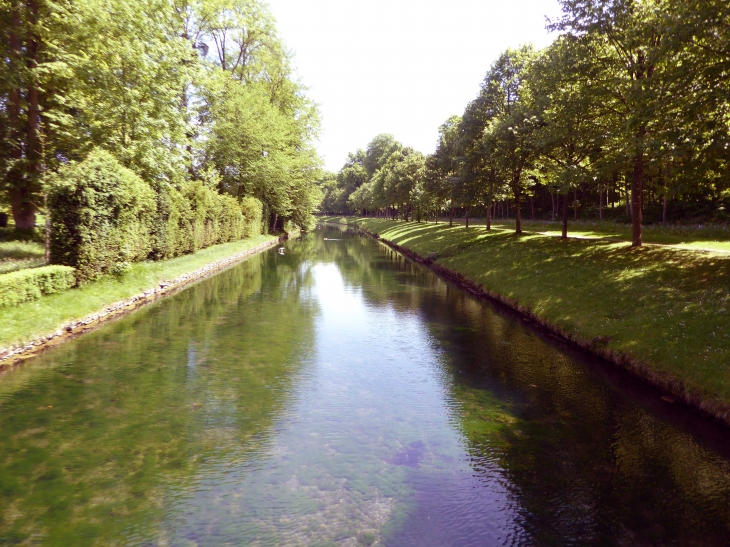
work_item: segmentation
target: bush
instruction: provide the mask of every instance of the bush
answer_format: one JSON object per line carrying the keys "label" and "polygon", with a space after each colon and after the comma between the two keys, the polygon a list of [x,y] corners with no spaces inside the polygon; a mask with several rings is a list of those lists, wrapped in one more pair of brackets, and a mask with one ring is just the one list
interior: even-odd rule
{"label": "bush", "polygon": [[191,213],[189,201],[176,189],[169,186],[158,189],[157,196],[157,212],[153,228],[153,250],[152,257],[157,260],[172,258],[193,251],[193,236],[190,224]]}
{"label": "bush", "polygon": [[188,221],[189,228],[192,232],[192,252],[216,244],[241,239],[243,230],[244,220],[239,206],[234,197],[219,194],[216,189],[207,184],[202,180],[194,180],[186,183],[182,189],[183,196],[187,199],[190,209]]}
{"label": "bush", "polygon": [[158,192],[156,221],[153,229],[154,237],[154,247],[153,256],[158,259],[165,259],[196,251],[211,245],[253,237],[260,234],[262,203],[253,197],[245,197],[240,204],[232,196],[218,193],[215,187],[216,178],[208,173],[209,177],[185,183],[179,191],[171,187],[165,188]]}
{"label": "bush", "polygon": [[241,201],[241,209],[245,222],[243,238],[250,238],[260,235],[262,233],[261,228],[262,224],[263,206],[261,201],[253,197],[244,197]]}
{"label": "bush", "polygon": [[157,208],[155,193],[147,184],[130,170],[124,167],[109,153],[102,151],[93,151],[83,162],[65,165],[52,180],[49,195],[52,227],[50,244],[51,262],[75,267],[77,271],[77,281],[82,282],[94,279],[115,268],[117,263],[142,261],[151,253],[153,240],[151,231],[152,223]]}
{"label": "bush", "polygon": [[44,295],[59,292],[73,287],[76,282],[73,267],[53,265],[18,271],[0,275],[0,307],[10,306],[37,299]]}
{"label": "bush", "polygon": [[134,173],[120,165],[112,155],[102,151],[94,151],[83,162],[64,166],[51,180],[49,195],[51,214],[51,263],[76,267],[78,283],[92,280],[107,272],[121,276],[129,264],[149,258],[158,260],[171,258],[216,244],[260,235],[262,204],[256,198],[246,197],[240,203],[232,196],[217,192],[221,177],[212,169],[203,172],[200,179],[186,182],[178,189],[169,184],[159,183],[154,190]]}

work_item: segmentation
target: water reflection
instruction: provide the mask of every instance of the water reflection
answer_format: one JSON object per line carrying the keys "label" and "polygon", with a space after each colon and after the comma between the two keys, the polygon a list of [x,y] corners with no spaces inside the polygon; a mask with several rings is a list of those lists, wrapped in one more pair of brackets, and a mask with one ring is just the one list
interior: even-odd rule
{"label": "water reflection", "polygon": [[283,255],[270,251],[48,354],[0,379],[0,544],[63,545],[726,545],[730,536],[730,474],[726,431],[676,409],[664,413],[655,394],[602,367],[582,362],[374,242],[333,226],[287,245]]}

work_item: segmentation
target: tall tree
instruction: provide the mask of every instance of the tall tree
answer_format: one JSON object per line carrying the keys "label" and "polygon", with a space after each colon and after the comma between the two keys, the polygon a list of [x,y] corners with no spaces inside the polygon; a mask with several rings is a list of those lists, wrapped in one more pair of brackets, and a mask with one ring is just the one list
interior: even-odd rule
{"label": "tall tree", "polygon": [[597,66],[595,71],[601,78],[593,84],[601,85],[606,95],[616,102],[621,112],[621,125],[613,130],[620,132],[626,155],[632,170],[631,201],[632,205],[632,245],[642,246],[643,198],[647,153],[656,122],[661,116],[662,101],[667,92],[664,76],[672,52],[662,47],[665,29],[661,23],[663,12],[672,8],[670,0],[561,0],[564,16],[551,27],[563,31],[574,38],[590,42],[595,54],[589,60]]}

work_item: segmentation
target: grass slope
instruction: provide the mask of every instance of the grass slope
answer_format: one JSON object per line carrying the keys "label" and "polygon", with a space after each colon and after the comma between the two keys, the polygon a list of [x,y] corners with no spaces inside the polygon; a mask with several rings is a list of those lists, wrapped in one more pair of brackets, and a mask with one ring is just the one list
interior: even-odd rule
{"label": "grass slope", "polygon": [[634,249],[627,243],[585,239],[562,239],[543,235],[527,235],[518,238],[508,231],[485,232],[484,227],[467,229],[461,226],[369,219],[351,220],[393,242],[425,257],[434,252],[439,263],[461,273],[490,290],[512,299],[565,330],[587,340],[603,336],[609,337],[608,348],[631,354],[659,372],[668,373],[711,400],[730,402],[730,255],[656,246]]}
{"label": "grass slope", "polygon": [[146,262],[135,264],[120,280],[109,275],[93,283],[57,294],[45,296],[39,300],[3,310],[3,320],[0,324],[0,348],[27,341],[54,331],[67,322],[83,318],[121,300],[131,297],[156,286],[163,281],[169,281],[179,276],[190,273],[209,264],[247,250],[276,237],[268,235],[261,235],[254,238],[213,246],[192,254],[161,262]]}

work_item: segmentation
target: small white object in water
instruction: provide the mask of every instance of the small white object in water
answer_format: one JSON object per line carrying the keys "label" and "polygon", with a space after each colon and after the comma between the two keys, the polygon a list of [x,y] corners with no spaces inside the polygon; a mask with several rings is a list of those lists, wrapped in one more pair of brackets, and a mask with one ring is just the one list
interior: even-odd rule
{"label": "small white object in water", "polygon": [[278,253],[283,255],[284,253],[284,247],[282,247],[278,249]]}

